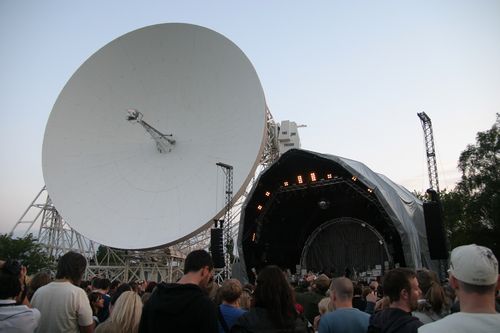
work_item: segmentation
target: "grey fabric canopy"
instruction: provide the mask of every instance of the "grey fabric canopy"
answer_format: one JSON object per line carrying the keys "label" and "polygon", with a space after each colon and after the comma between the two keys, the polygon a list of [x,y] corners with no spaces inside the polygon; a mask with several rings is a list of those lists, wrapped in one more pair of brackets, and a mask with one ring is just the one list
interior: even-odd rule
{"label": "grey fabric canopy", "polygon": [[331,163],[343,169],[348,173],[356,177],[358,181],[372,190],[374,195],[392,223],[400,238],[406,266],[416,268],[427,267],[433,269],[438,267],[431,261],[427,241],[426,231],[422,201],[404,187],[395,183],[387,177],[373,171],[361,162],[338,156],[297,149],[292,149],[284,154],[260,174],[251,191],[247,197],[241,211],[238,244],[238,249],[245,276],[247,267],[246,268],[243,241],[248,235],[244,236],[246,209],[256,192],[262,179],[271,176],[278,175],[286,162],[285,160],[291,156],[307,159],[320,160],[324,163]]}

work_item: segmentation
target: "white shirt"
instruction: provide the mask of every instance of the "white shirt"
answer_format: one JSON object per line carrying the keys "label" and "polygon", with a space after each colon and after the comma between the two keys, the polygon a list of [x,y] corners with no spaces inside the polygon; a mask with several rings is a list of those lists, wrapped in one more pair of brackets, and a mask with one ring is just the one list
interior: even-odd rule
{"label": "white shirt", "polygon": [[25,305],[15,305],[15,300],[0,300],[0,332],[5,333],[33,333],[38,325],[41,317],[40,312],[36,309],[31,309]]}
{"label": "white shirt", "polygon": [[69,282],[52,282],[36,290],[31,301],[32,306],[40,310],[42,318],[37,333],[46,333],[69,332],[79,333],[79,326],[88,326],[93,323],[92,310],[87,295],[83,289],[75,286]]}
{"label": "white shirt", "polygon": [[437,321],[421,326],[418,330],[419,333],[425,333],[429,332],[438,333],[459,333],[464,332],[483,333],[496,333],[500,332],[500,313],[493,314],[479,313],[473,313],[459,312],[447,316]]}

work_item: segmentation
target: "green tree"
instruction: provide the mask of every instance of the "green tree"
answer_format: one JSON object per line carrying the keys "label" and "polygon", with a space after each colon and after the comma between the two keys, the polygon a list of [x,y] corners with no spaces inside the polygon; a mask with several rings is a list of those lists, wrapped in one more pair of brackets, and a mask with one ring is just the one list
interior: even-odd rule
{"label": "green tree", "polygon": [[52,270],[54,267],[52,260],[46,255],[41,244],[37,243],[32,234],[29,235],[22,238],[13,238],[6,234],[0,235],[0,259],[3,260],[9,259],[18,260],[28,269],[28,274],[33,274],[39,272],[40,270],[47,269]]}
{"label": "green tree", "polygon": [[475,144],[467,146],[460,156],[458,166],[462,174],[461,179],[454,190],[441,196],[445,217],[445,224],[450,234],[450,240],[452,247],[468,243],[475,243],[490,247],[496,255],[500,255],[500,133],[500,114],[496,113],[496,120],[491,129],[477,134]]}

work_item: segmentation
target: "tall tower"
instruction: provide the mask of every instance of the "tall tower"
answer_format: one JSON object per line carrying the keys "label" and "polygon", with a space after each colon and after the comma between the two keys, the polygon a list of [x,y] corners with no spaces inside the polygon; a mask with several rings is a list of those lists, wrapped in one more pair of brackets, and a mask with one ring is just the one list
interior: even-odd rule
{"label": "tall tower", "polygon": [[417,114],[421,121],[423,129],[426,148],[427,163],[430,188],[434,190],[439,193],[439,186],[437,166],[435,148],[433,134],[431,119],[429,117],[425,112],[417,113]]}

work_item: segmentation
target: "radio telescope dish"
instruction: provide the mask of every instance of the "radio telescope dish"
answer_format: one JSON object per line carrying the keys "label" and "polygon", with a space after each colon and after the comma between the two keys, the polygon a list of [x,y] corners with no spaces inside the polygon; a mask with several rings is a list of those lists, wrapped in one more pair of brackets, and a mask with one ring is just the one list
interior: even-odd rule
{"label": "radio telescope dish", "polygon": [[217,191],[224,186],[217,186],[217,162],[233,166],[235,198],[241,194],[252,177],[259,162],[265,139],[266,110],[264,93],[255,70],[249,60],[235,44],[217,32],[195,25],[172,23],[149,26],[126,34],[109,43],[94,54],[75,72],[61,92],[52,110],[45,131],[42,158],[43,174],[48,191],[56,208],[69,225],[88,238],[111,247],[130,249],[145,249],[170,244],[189,237],[212,223],[212,218],[221,214],[224,208],[215,208]]}

